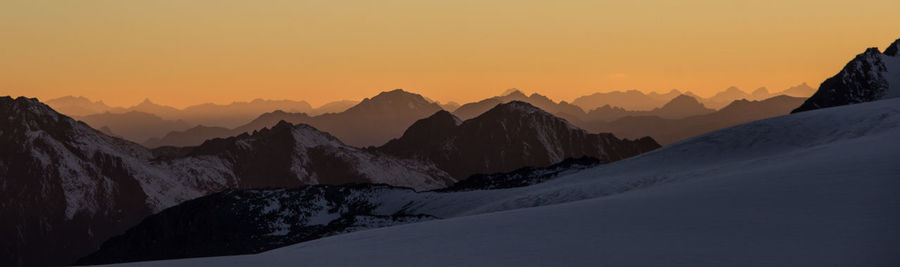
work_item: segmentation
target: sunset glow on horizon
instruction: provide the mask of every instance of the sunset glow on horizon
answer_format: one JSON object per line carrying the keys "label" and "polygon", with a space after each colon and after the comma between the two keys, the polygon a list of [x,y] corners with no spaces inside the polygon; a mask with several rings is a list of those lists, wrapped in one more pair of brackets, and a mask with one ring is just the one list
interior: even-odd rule
{"label": "sunset glow on horizon", "polygon": [[471,102],[496,95],[511,87],[567,101],[590,93],[632,89],[661,92],[677,89],[707,97],[732,85],[748,92],[763,86],[774,92],[805,82],[814,87],[837,72],[864,47],[884,48],[898,37],[900,1],[884,0],[866,2],[830,1],[562,1],[348,1],[14,1],[0,2],[0,95],[26,96],[47,99],[70,95],[83,96],[117,106],[132,106],[147,97],[157,103],[180,107],[207,102],[226,103],[260,98],[305,100],[314,106],[341,99],[359,100],[398,87],[443,102]]}

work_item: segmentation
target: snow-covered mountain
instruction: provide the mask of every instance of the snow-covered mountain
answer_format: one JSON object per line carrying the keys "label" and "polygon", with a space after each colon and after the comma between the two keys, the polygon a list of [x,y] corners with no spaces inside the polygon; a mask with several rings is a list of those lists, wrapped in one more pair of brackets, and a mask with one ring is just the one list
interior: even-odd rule
{"label": "snow-covered mountain", "polygon": [[497,105],[490,110],[470,120],[462,121],[446,111],[441,111],[429,117],[415,122],[400,138],[392,140],[376,150],[398,157],[424,159],[434,163],[457,179],[462,180],[473,174],[511,171],[524,166],[546,166],[570,158],[586,156],[595,157],[606,163],[630,157],[658,148],[658,144],[652,138],[642,138],[635,140],[619,139],[611,134],[593,134],[576,127],[565,120],[552,115],[526,102],[513,101],[508,103]]}
{"label": "snow-covered mountain", "polygon": [[286,187],[314,184],[376,183],[409,187],[419,190],[426,190],[442,188],[456,181],[432,164],[420,161],[396,158],[344,145],[339,139],[305,124],[295,125],[282,121],[270,129],[265,128],[252,134],[243,134],[235,137],[211,139],[190,151],[189,156],[157,161],[161,165],[173,164],[187,166],[184,162],[192,163],[202,159],[227,167],[227,176],[234,177],[236,182],[235,187],[244,188],[271,187],[275,186]]}
{"label": "snow-covered mountain", "polygon": [[279,124],[272,128],[231,138],[211,140],[196,148],[149,150],[131,142],[108,136],[82,123],[60,114],[35,99],[2,97],[0,104],[0,213],[5,220],[0,220],[0,235],[5,241],[0,246],[0,266],[56,265],[67,264],[96,249],[103,240],[120,233],[146,216],[184,201],[229,188],[242,188],[361,182],[392,184],[423,190],[440,188],[453,183],[454,179],[433,165],[413,160],[399,159],[346,146],[335,138],[306,125]]}
{"label": "snow-covered mountain", "polygon": [[[439,266],[543,266],[547,265],[586,266],[606,265],[627,266],[698,265],[740,266],[778,265],[813,266],[830,265],[897,266],[900,259],[894,248],[900,247],[900,202],[897,158],[900,152],[900,98],[806,112],[749,123],[696,137],[637,157],[567,174],[546,182],[530,186],[496,190],[481,190],[449,193],[388,191],[364,197],[378,215],[389,215],[400,209],[406,214],[427,214],[442,219],[337,235],[252,255],[132,263],[124,266],[290,266],[294,265]],[[307,222],[329,217],[318,214],[300,216],[292,222]],[[266,207],[283,207],[294,203],[280,198],[265,198],[273,201]]]}
{"label": "snow-covered mountain", "polygon": [[869,48],[849,62],[838,74],[828,79],[821,84],[817,92],[793,112],[799,112],[822,108],[867,102],[882,99],[900,97],[900,47],[900,38],[893,43],[882,53],[876,48]]}
{"label": "snow-covered mountain", "polygon": [[0,213],[4,219],[0,221],[0,235],[4,241],[0,246],[0,265],[52,265],[68,263],[77,257],[93,250],[108,237],[121,232],[145,216],[181,201],[201,196],[207,191],[203,188],[185,186],[179,179],[149,165],[148,161],[152,156],[150,152],[137,144],[107,136],[82,123],[60,114],[35,99],[2,97],[0,101],[0,164]]}
{"label": "snow-covered mountain", "polygon": [[474,176],[451,187],[433,192],[417,192],[408,188],[369,184],[357,184],[342,186],[320,185],[289,189],[268,189],[230,190],[186,202],[149,217],[123,235],[115,237],[105,242],[100,250],[79,260],[77,264],[97,264],[192,257],[202,257],[254,253],[327,236],[368,229],[437,219],[441,218],[425,213],[405,211],[436,199],[450,200],[447,196],[456,196],[446,192],[458,192],[519,187],[543,182],[599,164],[599,160],[591,158],[572,159],[544,168],[523,168],[510,173],[499,173]]}

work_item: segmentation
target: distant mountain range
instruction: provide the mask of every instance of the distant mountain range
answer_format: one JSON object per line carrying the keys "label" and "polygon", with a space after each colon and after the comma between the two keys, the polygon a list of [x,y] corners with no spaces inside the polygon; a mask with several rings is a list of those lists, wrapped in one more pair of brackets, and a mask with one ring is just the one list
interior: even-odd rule
{"label": "distant mountain range", "polygon": [[[436,111],[435,107],[452,112],[456,116],[464,120],[475,117],[499,104],[514,101],[526,102],[578,125],[584,122],[609,121],[628,116],[658,116],[669,119],[674,119],[709,113],[739,99],[760,100],[779,95],[811,95],[813,89],[804,83],[777,93],[771,93],[765,88],[760,88],[749,94],[733,87],[725,90],[708,99],[701,98],[689,92],[682,93],[676,90],[663,94],[655,93],[645,94],[635,90],[624,92],[599,93],[578,98],[573,105],[564,101],[557,102],[539,94],[526,95],[519,90],[511,89],[498,96],[462,105],[452,102],[442,104],[421,96],[424,102],[418,99],[409,100],[421,109],[411,113],[398,111],[410,109],[401,101],[383,101],[386,97],[374,102],[381,106],[377,112],[349,111],[363,103],[349,100],[335,101],[314,109],[302,101],[278,100],[254,100],[250,102],[235,102],[228,105],[202,104],[180,109],[154,103],[148,99],[130,108],[110,107],[99,101],[94,102],[82,97],[66,97],[49,100],[49,105],[56,107],[63,113],[83,120],[96,129],[107,129],[118,136],[152,147],[167,146],[195,146],[210,138],[231,136],[275,125],[278,120],[267,119],[265,124],[259,121],[264,114],[272,113],[264,116],[282,115],[282,119],[294,123],[307,123],[341,138],[348,144],[360,147],[381,145],[388,140],[398,137],[406,127],[414,121],[425,117]],[[680,96],[693,97],[700,105],[687,106],[687,99],[682,97],[680,105],[670,106],[665,105]],[[367,135],[355,134],[366,127],[370,121],[379,125]],[[157,117],[143,115],[139,116],[133,112],[152,114]],[[374,108],[359,106],[360,111]]]}
{"label": "distant mountain range", "polygon": [[[370,107],[359,105],[340,113],[312,116],[306,114],[277,111],[263,114],[249,123],[233,129],[201,126],[182,131],[172,131],[161,138],[149,140],[143,144],[149,147],[172,146],[196,146],[208,139],[232,136],[272,126],[281,120],[293,123],[305,123],[332,134],[349,144],[358,147],[379,146],[391,139],[399,137],[405,129],[415,121],[429,116],[442,108],[438,105],[417,94],[406,92],[399,89],[381,94],[363,102]],[[714,109],[707,108],[694,97],[687,95],[678,95],[669,100],[660,107],[645,111],[633,111],[607,105],[585,113],[580,107],[564,102],[556,102],[540,94],[532,94],[528,96],[517,90],[510,90],[504,95],[462,105],[451,114],[462,120],[474,118],[495,107],[500,104],[516,101],[526,102],[549,113],[562,118],[577,126],[594,132],[621,131],[628,134],[628,138],[637,138],[639,134],[619,128],[600,127],[597,125],[618,125],[609,123],[627,117],[656,117],[667,120],[676,120],[695,116],[716,113]],[[792,103],[784,102],[785,107],[779,107],[772,111],[760,111],[754,116],[726,112],[721,114],[732,114],[747,118],[727,118],[723,115],[712,116],[726,121],[707,121],[703,131],[686,131],[673,137],[678,140],[698,134],[728,126],[787,113],[782,111]],[[756,91],[758,97],[764,94],[765,88]],[[736,94],[741,91],[736,88],[728,91]],[[719,98],[724,99],[731,93],[724,93]],[[664,138],[666,144],[673,140]],[[770,105],[764,108],[775,108]],[[376,105],[380,108],[371,108]]]}
{"label": "distant mountain range", "polygon": [[[225,105],[208,103],[189,106],[183,109],[179,109],[172,107],[155,103],[147,99],[134,106],[126,108],[109,106],[101,101],[92,101],[84,97],[67,96],[59,98],[47,100],[46,103],[61,113],[74,117],[84,117],[89,115],[106,114],[110,117],[136,111],[155,115],[165,120],[182,121],[192,126],[201,125],[216,127],[235,127],[246,123],[264,113],[279,110],[290,112],[300,112],[315,115],[329,113],[336,113],[344,111],[357,104],[359,101],[344,100],[327,103],[318,108],[313,108],[307,103],[303,101],[283,100],[270,100],[256,99],[249,102],[235,102]],[[91,123],[98,128],[108,126],[112,129],[123,127],[119,125],[98,125]],[[147,139],[135,139],[125,135],[129,139],[142,142]],[[132,124],[140,123],[137,121]]]}
{"label": "distant mountain range", "polygon": [[672,99],[661,107],[646,111],[632,111],[617,107],[613,107],[608,105],[594,109],[581,116],[563,116],[571,122],[577,125],[587,125],[593,122],[606,122],[629,116],[655,116],[668,119],[678,119],[691,116],[712,113],[716,110],[707,108],[694,97],[686,95],[679,95]]}
{"label": "distant mountain range", "polygon": [[675,119],[668,119],[652,115],[622,117],[609,122],[601,121],[585,122],[580,126],[595,132],[609,132],[621,137],[630,138],[649,136],[663,145],[668,145],[695,136],[736,125],[758,120],[789,114],[791,110],[803,103],[804,98],[782,95],[759,101],[738,100],[715,112]]}
{"label": "distant mountain range", "polygon": [[133,140],[146,140],[167,134],[174,131],[182,131],[193,127],[189,124],[181,120],[167,120],[153,114],[139,111],[129,111],[122,113],[114,113],[108,112],[72,117],[98,129],[106,128],[109,134]]}
{"label": "distant mountain range", "polygon": [[571,103],[589,111],[606,106],[622,108],[626,110],[639,111],[650,110],[660,107],[671,100],[680,95],[685,95],[690,96],[696,99],[707,107],[714,109],[720,109],[734,101],[743,99],[750,100],[761,100],[780,95],[785,95],[797,97],[810,97],[816,90],[805,83],[778,92],[770,93],[766,87],[756,89],[751,93],[747,93],[736,87],[730,87],[720,92],[709,98],[702,98],[690,92],[681,92],[675,89],[663,94],[652,92],[646,94],[637,90],[621,91],[616,91],[605,93],[597,93],[590,95],[577,98]]}

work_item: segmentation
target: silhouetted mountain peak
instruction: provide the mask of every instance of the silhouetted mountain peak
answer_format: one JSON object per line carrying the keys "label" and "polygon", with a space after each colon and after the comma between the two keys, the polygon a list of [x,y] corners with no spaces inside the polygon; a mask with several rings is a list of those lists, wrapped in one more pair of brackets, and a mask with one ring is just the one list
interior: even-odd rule
{"label": "silhouetted mountain peak", "polygon": [[402,110],[426,108],[433,108],[440,109],[440,106],[428,100],[424,97],[418,94],[407,92],[401,89],[396,89],[394,90],[382,92],[371,98],[366,98],[359,104],[349,109],[351,110],[364,109],[397,109]]}
{"label": "silhouetted mountain peak", "polygon": [[393,139],[385,146],[398,145],[397,142],[405,143],[413,145],[417,144],[419,145],[428,144],[429,141],[433,141],[436,137],[451,134],[462,122],[461,120],[448,111],[440,110],[431,116],[417,121],[414,123],[405,131],[400,139]]}
{"label": "silhouetted mountain peak", "polygon": [[462,121],[451,113],[445,110],[441,110],[430,116],[424,120],[440,121],[440,122],[449,124],[458,125],[462,123]]}
{"label": "silhouetted mountain peak", "polygon": [[900,40],[896,40],[889,46],[885,53],[879,52],[878,48],[873,47],[867,49],[852,60],[836,75],[824,81],[816,92],[799,107],[792,112],[793,113],[822,108],[867,102],[888,98],[900,97],[900,57],[896,57],[898,47]]}
{"label": "silhouetted mountain peak", "polygon": [[888,56],[897,56],[900,51],[900,39],[897,39],[889,46],[885,50],[884,54]]}
{"label": "silhouetted mountain peak", "polygon": [[284,129],[291,129],[295,126],[294,125],[284,120],[280,120],[276,125],[271,128],[274,130],[279,129],[277,130]]}

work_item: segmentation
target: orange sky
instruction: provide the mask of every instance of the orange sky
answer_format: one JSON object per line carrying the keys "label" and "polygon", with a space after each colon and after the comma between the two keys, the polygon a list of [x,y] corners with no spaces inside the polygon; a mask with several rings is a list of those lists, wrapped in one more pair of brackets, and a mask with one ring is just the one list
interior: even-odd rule
{"label": "orange sky", "polygon": [[495,95],[511,87],[544,94],[559,101],[594,92],[630,89],[662,92],[676,87],[706,96],[734,84],[748,91],[761,86],[779,90],[805,81],[814,86],[838,71],[854,55],[873,45],[882,48],[900,36],[900,0],[850,1],[597,1],[465,0],[443,1],[400,0],[258,1],[228,0],[202,1],[61,1],[5,0],[0,3],[0,95],[24,95],[45,99],[68,95],[82,95],[114,105],[130,106],[147,97],[159,103],[181,107],[202,102],[224,103],[255,98],[306,100],[314,105],[338,99],[360,99],[388,89],[404,88],[441,101],[467,102]]}

